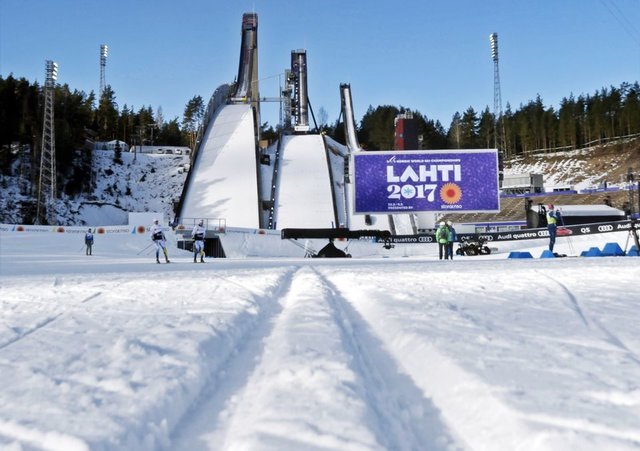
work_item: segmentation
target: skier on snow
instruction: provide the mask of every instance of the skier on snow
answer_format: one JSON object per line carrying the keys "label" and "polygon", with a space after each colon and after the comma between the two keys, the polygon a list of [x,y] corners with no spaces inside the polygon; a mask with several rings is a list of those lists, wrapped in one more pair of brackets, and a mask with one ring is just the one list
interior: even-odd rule
{"label": "skier on snow", "polygon": [[558,225],[564,225],[560,212],[554,208],[554,205],[550,204],[547,207],[547,226],[549,234],[549,251],[553,252],[554,247],[556,239]]}
{"label": "skier on snow", "polygon": [[154,223],[150,229],[150,235],[153,242],[156,246],[156,262],[160,264],[159,257],[159,253],[161,249],[165,257],[166,263],[170,263],[166,247],[166,239],[163,227],[159,223],[159,219],[154,219]]}
{"label": "skier on snow", "polygon": [[94,237],[90,227],[85,235],[86,255],[92,255],[92,246],[94,241]]}
{"label": "skier on snow", "polygon": [[204,249],[204,238],[206,230],[204,226],[204,220],[201,219],[194,227],[191,234],[194,241],[193,246],[194,258],[193,262],[196,263],[197,261],[197,256],[200,255],[200,262],[204,264],[204,258],[203,260],[205,254]]}

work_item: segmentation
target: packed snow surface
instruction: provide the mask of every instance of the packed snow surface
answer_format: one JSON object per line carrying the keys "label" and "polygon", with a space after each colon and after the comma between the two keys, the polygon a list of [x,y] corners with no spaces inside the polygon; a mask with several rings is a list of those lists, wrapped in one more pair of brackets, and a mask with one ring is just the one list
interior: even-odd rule
{"label": "packed snow surface", "polygon": [[[191,254],[170,247],[171,264],[156,264],[146,234],[98,234],[92,256],[86,256],[80,234],[2,232],[0,238],[0,448],[12,450],[225,450],[639,450],[640,446],[640,298],[637,289],[640,259],[631,257],[570,258],[507,260],[506,252],[439,262],[435,257],[344,259],[221,259],[193,265]],[[538,256],[545,241],[536,242]]]}
{"label": "packed snow surface", "polygon": [[203,143],[191,174],[191,178],[181,211],[181,218],[224,218],[227,224],[232,224],[237,227],[259,228],[258,205],[258,187],[252,110],[250,105],[227,105],[219,110],[215,120],[211,122],[203,139]]}
{"label": "packed snow surface", "polygon": [[333,195],[331,186],[330,169],[322,135],[307,135],[305,136],[284,136],[280,174],[280,181],[278,189],[277,228],[330,228],[336,226],[333,202]]}

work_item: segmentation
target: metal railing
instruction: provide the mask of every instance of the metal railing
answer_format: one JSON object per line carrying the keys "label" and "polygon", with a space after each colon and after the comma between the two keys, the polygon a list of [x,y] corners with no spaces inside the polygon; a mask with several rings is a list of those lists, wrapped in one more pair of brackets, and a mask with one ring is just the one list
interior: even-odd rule
{"label": "metal railing", "polygon": [[176,233],[183,234],[190,233],[195,226],[202,219],[204,223],[204,227],[206,231],[211,231],[215,233],[222,234],[226,233],[226,219],[224,218],[178,218],[178,222],[175,226]]}

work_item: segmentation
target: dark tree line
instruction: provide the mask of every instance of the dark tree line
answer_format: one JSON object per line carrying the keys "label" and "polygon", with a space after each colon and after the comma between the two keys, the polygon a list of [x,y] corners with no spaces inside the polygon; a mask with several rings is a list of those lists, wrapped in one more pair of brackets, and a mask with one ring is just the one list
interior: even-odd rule
{"label": "dark tree line", "polygon": [[[402,113],[413,113],[423,149],[501,148],[508,157],[539,149],[575,148],[616,137],[640,133],[640,84],[623,83],[620,87],[603,88],[590,95],[571,96],[563,98],[557,110],[544,105],[540,96],[513,111],[509,104],[498,121],[488,107],[479,112],[471,106],[462,113],[455,113],[447,130],[438,120],[430,119],[418,111],[387,105],[369,108],[362,118],[358,130],[358,138],[363,147],[370,150],[393,150],[395,117]],[[108,85],[98,100],[95,94],[72,90],[67,84],[55,87],[55,121],[56,159],[59,172],[68,173],[78,159],[77,151],[84,149],[88,138],[103,142],[115,139],[132,144],[195,145],[195,139],[204,111],[204,102],[200,96],[195,96],[186,104],[182,122],[175,118],[166,122],[160,108],[155,113],[151,107],[143,107],[137,110],[127,105],[119,109],[114,91]],[[6,173],[12,157],[5,152],[12,143],[30,146],[32,163],[37,166],[41,136],[44,96],[42,87],[23,78],[17,79],[10,75],[0,80],[0,171]],[[323,120],[322,130],[340,141],[345,142],[342,124],[337,122],[331,127],[325,125]],[[265,123],[261,127],[263,136],[273,138],[277,133]]]}
{"label": "dark tree line", "polygon": [[[514,112],[509,104],[498,121],[488,107],[478,113],[472,106],[462,113],[455,112],[447,131],[439,121],[430,119],[418,112],[403,107],[387,106],[370,107],[362,118],[358,131],[358,137],[363,148],[371,150],[392,150],[394,141],[394,119],[398,114],[412,112],[417,124],[418,134],[423,136],[422,149],[432,149],[499,148],[505,151],[506,156],[515,156],[534,150],[553,150],[559,148],[575,149],[590,144],[600,143],[612,138],[640,133],[640,86],[637,82],[633,84],[624,83],[619,87],[604,88],[591,95],[570,96],[563,98],[557,111],[552,107],[545,107],[540,96],[524,105]],[[337,140],[344,142],[343,123],[336,123],[330,132]]]}

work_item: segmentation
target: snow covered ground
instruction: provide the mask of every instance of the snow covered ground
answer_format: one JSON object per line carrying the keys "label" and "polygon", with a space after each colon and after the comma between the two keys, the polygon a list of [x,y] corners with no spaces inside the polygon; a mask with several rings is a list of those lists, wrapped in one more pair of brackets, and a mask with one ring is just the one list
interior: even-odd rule
{"label": "snow covered ground", "polygon": [[258,187],[252,110],[250,105],[226,105],[219,110],[215,120],[211,122],[203,139],[204,143],[195,162],[189,186],[180,217],[192,219],[198,218],[223,219],[229,224],[239,227],[259,228],[259,210]]}
{"label": "snow covered ground", "polygon": [[[170,248],[171,264],[155,264],[147,235],[120,233],[97,235],[93,256],[84,256],[81,234],[1,232],[0,247],[0,448],[11,450],[203,450],[216,449],[265,450],[640,450],[640,296],[637,289],[640,259],[631,257],[507,260],[506,249],[495,255],[439,261],[433,256],[354,259],[226,259],[193,265],[190,253]],[[511,243],[540,255],[545,241]],[[596,245],[615,239],[624,245],[625,235],[598,235]],[[587,249],[589,242],[576,240],[574,244]]]}
{"label": "snow covered ground", "polygon": [[282,155],[282,160],[280,164],[280,175],[277,198],[276,220],[278,229],[291,228],[329,228],[336,227],[335,220],[334,205],[329,166],[327,162],[327,155],[322,135],[301,135],[299,136],[283,136]]}

